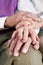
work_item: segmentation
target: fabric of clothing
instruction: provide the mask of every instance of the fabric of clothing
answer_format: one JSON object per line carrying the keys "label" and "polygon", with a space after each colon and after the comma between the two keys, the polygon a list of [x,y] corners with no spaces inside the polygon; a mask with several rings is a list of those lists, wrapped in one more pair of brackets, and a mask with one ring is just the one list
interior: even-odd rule
{"label": "fabric of clothing", "polygon": [[[33,49],[33,47],[31,45],[27,54],[25,55],[24,54],[20,54],[20,56],[18,58],[16,58],[14,56],[13,57],[8,55],[7,47],[6,46],[7,45],[7,41],[11,38],[11,36],[14,30],[9,32],[7,31],[8,32],[3,34],[3,32],[0,33],[0,65],[43,65],[42,63],[42,54],[40,53],[40,51],[37,51]],[[18,1],[18,0],[0,0],[0,17],[6,17],[7,16],[13,15],[16,10],[17,4],[16,1]],[[32,9],[33,6],[33,4],[32,7],[30,7]],[[35,9],[31,10],[32,11]],[[25,0],[26,2],[27,0]],[[35,10],[35,12],[37,11]],[[29,5],[29,2],[28,5]],[[8,2],[10,2],[8,3]],[[25,4],[25,5],[27,5]],[[26,8],[26,6],[25,7]],[[27,10],[29,9],[29,8]],[[21,0],[22,1],[22,0]],[[24,1],[24,0],[23,1]],[[37,0],[36,0],[37,1]],[[22,3],[23,4],[23,3]],[[16,5],[15,5],[16,4]],[[4,8],[5,7],[5,8]],[[14,7],[14,8],[13,8]],[[29,10],[30,11],[30,10]],[[34,13],[34,12],[33,13]],[[5,32],[5,31],[4,32]]]}
{"label": "fabric of clothing", "polygon": [[0,0],[0,17],[3,17],[13,15],[16,10],[17,6],[18,0]]}
{"label": "fabric of clothing", "polygon": [[2,29],[3,28],[4,30],[4,24],[7,17],[1,17],[0,20],[0,28]]}
{"label": "fabric of clothing", "polygon": [[7,40],[10,39],[11,35],[13,32],[12,30],[11,32],[4,34],[0,33],[0,65],[43,65],[42,62],[42,53],[41,55],[40,51],[36,51],[33,47],[34,46],[30,46],[30,47],[27,54],[24,54],[20,53],[20,56],[16,58],[17,57],[11,56],[9,56],[8,53],[8,48],[6,47],[7,43]]}
{"label": "fabric of clothing", "polygon": [[[18,6],[18,9],[20,9],[20,10],[24,10],[29,12],[32,12],[36,14],[38,14],[38,13],[40,14],[41,12],[43,12],[43,0],[27,0],[25,1],[25,0],[17,0],[17,2],[15,2],[16,0],[9,0],[9,1],[1,0],[1,2],[0,2],[1,4],[0,4],[0,16],[1,18],[0,17],[1,25],[0,28],[4,28],[4,23],[5,23],[6,18],[4,18],[4,21],[2,17],[4,17],[4,16],[6,17],[6,16],[9,16],[11,15],[14,14],[15,11],[17,7],[17,5],[18,3],[17,3],[19,1],[19,4],[20,6]],[[43,18],[43,14],[41,15],[41,18]],[[39,29],[35,31],[39,31]],[[16,3],[16,6],[15,6]],[[20,2],[22,2],[20,3]],[[21,6],[21,5],[23,5]],[[3,16],[1,17],[1,16]],[[3,4],[2,4],[3,3]],[[6,3],[7,3],[7,4]],[[2,20],[1,20],[2,19]]]}
{"label": "fabric of clothing", "polygon": [[18,0],[0,0],[0,28],[4,28],[4,24],[7,17],[13,15],[15,12],[17,8],[18,2]]}
{"label": "fabric of clothing", "polygon": [[[37,15],[37,11],[36,8],[35,8],[33,3],[32,0],[19,0],[18,3],[18,9],[19,11],[22,10],[24,11],[31,12]],[[41,29],[35,29],[36,34],[38,34],[40,30]]]}

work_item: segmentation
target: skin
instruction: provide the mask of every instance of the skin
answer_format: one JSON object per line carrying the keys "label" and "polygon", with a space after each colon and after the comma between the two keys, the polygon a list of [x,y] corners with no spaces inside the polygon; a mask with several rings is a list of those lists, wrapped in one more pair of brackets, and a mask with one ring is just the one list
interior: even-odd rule
{"label": "skin", "polygon": [[[8,41],[8,44],[7,47],[9,47],[9,55],[13,55],[16,56],[16,57],[19,56],[20,52],[19,51],[21,47],[24,44],[24,45],[21,51],[22,53],[27,53],[29,48],[32,42],[32,45],[33,45],[34,49],[36,49],[36,50],[39,49],[39,38],[38,35],[37,36],[34,30],[35,28],[40,28],[41,27],[41,24],[39,26],[34,26],[40,23],[41,19],[39,18],[35,14],[31,13],[30,12],[28,13],[28,12],[21,11],[21,12],[17,13],[15,15],[11,16],[10,17],[6,19],[6,22],[5,22],[5,27],[13,27],[13,26],[16,26],[16,31],[13,32],[13,34],[12,34],[11,39]],[[14,22],[15,21],[15,22]],[[25,44],[24,43],[25,43]]]}
{"label": "skin", "polygon": [[5,27],[14,27],[15,26],[20,22],[24,20],[27,20],[29,18],[33,19],[35,21],[39,21],[40,19],[34,14],[29,12],[23,11],[19,11],[21,12],[18,12],[11,16],[7,17],[7,18],[4,24]]}
{"label": "skin", "polygon": [[[27,26],[31,26],[35,29],[41,28],[43,25],[43,19],[39,19],[39,21],[35,21],[30,18],[27,18],[27,20],[23,20],[16,25],[16,29],[17,29],[20,27],[29,25]],[[24,21],[26,22],[23,22]]]}
{"label": "skin", "polygon": [[[11,36],[11,39],[8,41],[8,47],[9,47],[9,55],[14,55],[16,57],[19,56],[20,53],[19,51],[21,47],[25,43],[24,47],[22,49],[21,51],[22,53],[27,53],[30,46],[32,42],[33,47],[34,47],[34,49],[38,50],[39,49],[39,38],[38,38],[38,35],[37,36],[34,30],[31,26],[29,27],[29,26],[20,27],[20,28],[13,32],[13,35]],[[28,31],[26,32],[26,30]],[[19,35],[21,33],[21,35]],[[22,31],[21,30],[22,30]],[[21,31],[21,32],[20,31]],[[25,33],[24,32],[25,32]],[[23,34],[24,33],[24,34]]]}

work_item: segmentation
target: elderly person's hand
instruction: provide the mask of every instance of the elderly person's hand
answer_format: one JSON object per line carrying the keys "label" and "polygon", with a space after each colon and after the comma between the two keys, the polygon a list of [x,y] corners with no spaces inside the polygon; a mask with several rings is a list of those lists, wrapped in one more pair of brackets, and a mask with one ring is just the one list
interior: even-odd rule
{"label": "elderly person's hand", "polygon": [[28,20],[26,19],[30,18],[35,21],[38,21],[40,19],[37,17],[38,16],[34,14],[29,12],[24,11],[20,11],[11,16],[7,17],[7,18],[4,25],[6,27],[13,27],[17,24],[23,20]]}
{"label": "elderly person's hand", "polygon": [[16,29],[18,29],[20,27],[29,25],[27,26],[31,26],[35,29],[37,29],[43,26],[43,19],[39,18],[39,20],[35,21],[37,20],[32,20],[32,18],[28,18],[25,20],[23,20],[16,25]]}
{"label": "elderly person's hand", "polygon": [[[16,17],[16,21],[20,21],[19,22],[16,27],[17,30],[13,32],[13,33],[10,40],[8,41],[8,45],[7,45],[9,48],[9,54],[11,55],[18,56],[19,55],[19,51],[21,48],[22,47],[22,51],[24,53],[26,53],[28,50],[31,43],[32,43],[35,49],[38,49],[39,47],[39,41],[38,34],[37,36],[33,28],[33,24],[32,26],[31,23],[37,21],[39,22],[40,20],[37,16],[31,13],[25,12],[26,13],[20,12],[19,16],[17,18],[17,16],[16,14],[17,19]],[[24,44],[23,48],[22,46],[23,44]],[[21,17],[21,15],[22,15],[22,16]]]}
{"label": "elderly person's hand", "polygon": [[[27,53],[28,50],[29,48],[31,43],[33,44],[34,49],[36,49],[36,50],[39,49],[39,38],[38,38],[38,35],[37,36],[34,30],[31,26],[23,26],[23,27],[18,28],[16,31],[13,32],[12,36],[11,36],[11,39],[8,41],[9,53],[10,55],[13,55],[17,57],[19,55],[20,52],[19,51],[20,51],[20,49],[21,49],[22,53]],[[22,47],[22,45],[25,45]],[[21,47],[23,48],[21,49]]]}

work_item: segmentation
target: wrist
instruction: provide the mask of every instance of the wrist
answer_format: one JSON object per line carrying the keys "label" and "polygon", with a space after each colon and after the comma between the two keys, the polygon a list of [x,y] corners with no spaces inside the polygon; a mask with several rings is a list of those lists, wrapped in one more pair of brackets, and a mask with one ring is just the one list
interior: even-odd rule
{"label": "wrist", "polygon": [[15,21],[15,17],[11,16],[10,16],[6,18],[4,25],[4,27],[13,27],[18,23]]}
{"label": "wrist", "polygon": [[12,24],[11,19],[11,17],[10,16],[6,18],[4,25],[4,27],[11,27],[11,22]]}

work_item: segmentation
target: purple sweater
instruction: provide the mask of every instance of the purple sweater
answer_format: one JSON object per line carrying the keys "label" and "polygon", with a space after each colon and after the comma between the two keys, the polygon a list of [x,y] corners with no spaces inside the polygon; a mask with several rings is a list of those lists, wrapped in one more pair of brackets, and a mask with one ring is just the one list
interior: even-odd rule
{"label": "purple sweater", "polygon": [[17,6],[18,0],[0,0],[0,17],[3,17],[13,15],[15,13]]}

